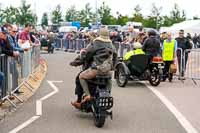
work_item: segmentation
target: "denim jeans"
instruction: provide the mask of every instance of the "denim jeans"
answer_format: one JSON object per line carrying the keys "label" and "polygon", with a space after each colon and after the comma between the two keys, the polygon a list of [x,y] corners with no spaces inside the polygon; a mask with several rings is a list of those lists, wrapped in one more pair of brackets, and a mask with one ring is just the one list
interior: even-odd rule
{"label": "denim jeans", "polygon": [[4,75],[1,71],[0,74],[0,99],[2,95],[2,85],[3,83]]}

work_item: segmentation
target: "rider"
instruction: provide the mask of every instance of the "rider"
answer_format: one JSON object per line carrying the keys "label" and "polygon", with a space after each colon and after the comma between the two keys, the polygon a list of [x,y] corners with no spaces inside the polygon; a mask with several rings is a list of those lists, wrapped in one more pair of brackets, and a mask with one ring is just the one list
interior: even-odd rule
{"label": "rider", "polygon": [[160,41],[158,40],[156,36],[156,32],[153,30],[149,30],[148,33],[148,38],[144,41],[143,46],[143,48],[142,48],[144,52],[148,55],[152,56],[150,57],[156,56],[161,53]]}
{"label": "rider", "polygon": [[141,43],[137,42],[136,41],[133,45],[134,49],[133,50],[126,53],[123,59],[123,60],[128,62],[130,58],[134,55],[145,54],[143,50],[142,51],[142,47]]}
{"label": "rider", "polygon": [[113,47],[112,42],[109,37],[109,31],[105,28],[101,28],[99,32],[99,37],[98,37],[94,40],[92,44],[87,47],[85,52],[85,56],[82,56],[81,59],[83,61],[87,64],[89,63],[91,65],[87,69],[81,72],[79,76],[80,83],[83,89],[87,96],[85,97],[83,101],[79,103],[77,102],[73,102],[72,105],[78,108],[80,108],[82,102],[89,100],[93,97],[90,96],[89,88],[86,80],[92,79],[96,77],[98,75],[104,75],[109,74],[117,60],[117,54],[116,54],[114,46]]}

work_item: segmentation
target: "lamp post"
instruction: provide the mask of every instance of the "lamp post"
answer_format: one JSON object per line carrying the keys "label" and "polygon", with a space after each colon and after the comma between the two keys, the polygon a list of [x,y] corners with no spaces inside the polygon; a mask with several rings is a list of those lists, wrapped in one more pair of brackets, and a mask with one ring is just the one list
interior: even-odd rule
{"label": "lamp post", "polygon": [[98,10],[97,6],[98,6],[97,0],[95,0],[95,4],[96,12],[96,25],[98,25]]}

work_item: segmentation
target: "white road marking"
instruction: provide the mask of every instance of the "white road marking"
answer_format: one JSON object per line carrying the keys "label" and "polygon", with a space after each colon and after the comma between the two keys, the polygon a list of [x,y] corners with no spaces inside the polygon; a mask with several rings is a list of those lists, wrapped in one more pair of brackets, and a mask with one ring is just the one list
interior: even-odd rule
{"label": "white road marking", "polygon": [[[55,94],[59,91],[58,88],[53,83],[52,81],[47,81],[49,84],[54,90],[53,92],[50,93],[49,94],[41,98],[41,99],[38,100],[43,101]],[[61,81],[59,83],[61,83]],[[58,82],[58,81],[57,82]]]}
{"label": "white road marking", "polygon": [[55,94],[59,91],[57,87],[53,84],[53,82],[57,83],[61,83],[64,81],[48,81],[47,79],[47,81],[51,87],[52,87],[54,91],[48,94],[40,99],[36,101],[36,115],[32,117],[28,120],[20,125],[9,132],[10,133],[16,133],[23,129],[39,118],[42,116],[42,101],[46,100],[47,99]]}
{"label": "white road marking", "polygon": [[198,132],[186,118],[182,115],[170,101],[156,89],[153,87],[149,85],[145,85],[160,99],[163,103],[171,112],[176,118],[187,132],[188,133],[198,133]]}
{"label": "white road marking", "polygon": [[37,100],[36,103],[36,114],[37,116],[41,116],[42,114],[42,104],[41,100]]}
{"label": "white road marking", "polygon": [[34,116],[32,117],[28,120],[17,127],[8,133],[16,133],[23,129],[24,128],[29,125],[40,117],[41,116]]}

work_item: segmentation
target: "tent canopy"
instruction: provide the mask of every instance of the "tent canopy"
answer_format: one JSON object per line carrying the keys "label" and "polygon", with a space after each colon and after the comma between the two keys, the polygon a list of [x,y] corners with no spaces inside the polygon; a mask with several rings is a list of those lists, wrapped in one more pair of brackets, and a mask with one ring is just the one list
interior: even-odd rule
{"label": "tent canopy", "polygon": [[186,32],[184,33],[190,33],[192,35],[196,34],[194,33],[200,34],[200,20],[189,20],[179,23],[172,25],[174,26],[168,27],[161,27],[160,32],[170,32],[174,34],[176,37],[178,34],[180,29],[182,29]]}

